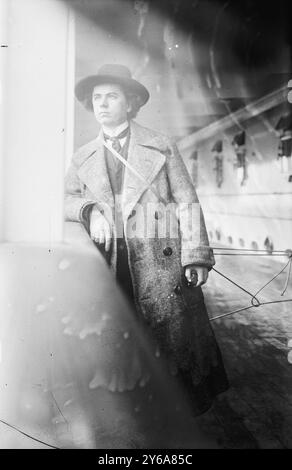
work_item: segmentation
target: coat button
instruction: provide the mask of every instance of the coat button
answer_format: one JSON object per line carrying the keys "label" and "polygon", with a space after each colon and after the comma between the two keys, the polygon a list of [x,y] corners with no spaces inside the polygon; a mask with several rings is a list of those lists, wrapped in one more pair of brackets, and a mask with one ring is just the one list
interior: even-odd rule
{"label": "coat button", "polygon": [[175,294],[180,295],[181,295],[181,287],[178,283],[174,289]]}
{"label": "coat button", "polygon": [[163,249],[163,254],[166,256],[171,256],[173,251],[172,252],[172,248],[171,247],[167,247]]}

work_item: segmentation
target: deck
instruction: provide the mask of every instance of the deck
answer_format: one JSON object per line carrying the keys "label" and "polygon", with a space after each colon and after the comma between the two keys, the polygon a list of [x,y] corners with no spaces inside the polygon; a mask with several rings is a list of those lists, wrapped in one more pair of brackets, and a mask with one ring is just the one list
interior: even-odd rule
{"label": "deck", "polygon": [[[213,408],[200,418],[200,423],[207,434],[217,439],[222,448],[235,449],[280,449],[292,447],[292,341],[292,304],[288,302],[262,306],[244,311],[212,322],[213,327],[222,353],[231,385],[229,391],[219,397]],[[223,273],[254,293],[280,270],[288,260],[288,257],[228,256],[217,256],[216,269]],[[250,304],[250,297],[213,271],[204,289],[205,297],[210,317],[216,316]],[[280,293],[284,288],[287,269],[259,294],[261,301],[292,299],[292,284],[291,279],[285,295],[281,297]]]}

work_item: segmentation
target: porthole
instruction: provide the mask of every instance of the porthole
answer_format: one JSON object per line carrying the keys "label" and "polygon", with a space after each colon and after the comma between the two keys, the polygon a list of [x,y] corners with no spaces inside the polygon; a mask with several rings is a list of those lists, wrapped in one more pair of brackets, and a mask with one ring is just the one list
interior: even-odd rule
{"label": "porthole", "polygon": [[256,241],[252,241],[251,246],[252,249],[254,250],[258,250],[258,243]]}
{"label": "porthole", "polygon": [[220,241],[221,237],[221,232],[218,230],[215,231],[217,240]]}
{"label": "porthole", "polygon": [[244,239],[243,238],[239,238],[239,245],[242,247],[246,246],[245,245]]}
{"label": "porthole", "polygon": [[268,236],[267,236],[264,242],[264,246],[266,250],[270,253],[272,253],[274,249],[274,246],[272,241],[270,237]]}

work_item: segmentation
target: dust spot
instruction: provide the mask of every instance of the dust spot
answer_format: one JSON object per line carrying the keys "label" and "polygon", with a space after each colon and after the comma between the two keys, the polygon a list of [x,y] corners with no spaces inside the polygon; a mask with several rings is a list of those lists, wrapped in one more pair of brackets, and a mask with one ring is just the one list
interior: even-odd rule
{"label": "dust spot", "polygon": [[95,334],[99,337],[103,332],[103,331],[107,329],[106,322],[110,319],[110,315],[106,314],[108,313],[103,313],[96,323],[92,325],[86,325],[82,330],[79,335],[80,339],[85,339],[88,335]]}
{"label": "dust spot", "polygon": [[150,379],[150,375],[148,373],[144,375],[141,379],[139,383],[139,385],[141,388],[145,387],[145,386],[149,380]]}
{"label": "dust spot", "polygon": [[102,318],[101,316],[102,321],[106,321],[110,319],[111,318],[109,314],[106,313],[102,314]]}
{"label": "dust spot", "polygon": [[65,334],[69,336],[73,336],[74,334],[73,330],[71,328],[67,327],[66,329],[65,327],[64,334]]}
{"label": "dust spot", "polygon": [[101,324],[95,324],[95,325],[84,327],[86,328],[83,328],[79,335],[80,339],[85,339],[88,335],[95,334],[98,336],[100,336],[102,332],[102,328]]}
{"label": "dust spot", "polygon": [[61,270],[65,270],[69,268],[71,264],[69,260],[68,259],[64,259],[59,263],[58,268]]}
{"label": "dust spot", "polygon": [[64,407],[66,407],[70,405],[73,401],[73,399],[69,399],[71,400],[67,400],[64,404]]}
{"label": "dust spot", "polygon": [[94,377],[89,384],[89,387],[91,390],[95,388],[101,387],[105,387],[107,384],[105,379],[101,373],[99,372],[97,372]]}
{"label": "dust spot", "polygon": [[38,305],[37,305],[36,309],[36,313],[38,314],[44,312],[46,310],[46,306],[44,304],[40,304]]}
{"label": "dust spot", "polygon": [[64,422],[63,418],[60,416],[58,416],[51,419],[52,423],[56,425]]}

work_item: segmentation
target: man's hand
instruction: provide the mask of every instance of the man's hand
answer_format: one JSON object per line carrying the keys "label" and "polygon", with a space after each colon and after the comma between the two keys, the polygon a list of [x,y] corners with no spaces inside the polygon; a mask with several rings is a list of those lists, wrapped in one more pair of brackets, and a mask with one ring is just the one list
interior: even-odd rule
{"label": "man's hand", "polygon": [[189,265],[185,267],[185,276],[188,282],[194,286],[198,287],[206,283],[208,276],[208,268],[204,266],[193,265]]}
{"label": "man's hand", "polygon": [[91,238],[96,242],[100,244],[105,244],[105,251],[109,251],[111,243],[112,236],[110,224],[97,208],[93,208],[90,219],[90,225],[89,229]]}

